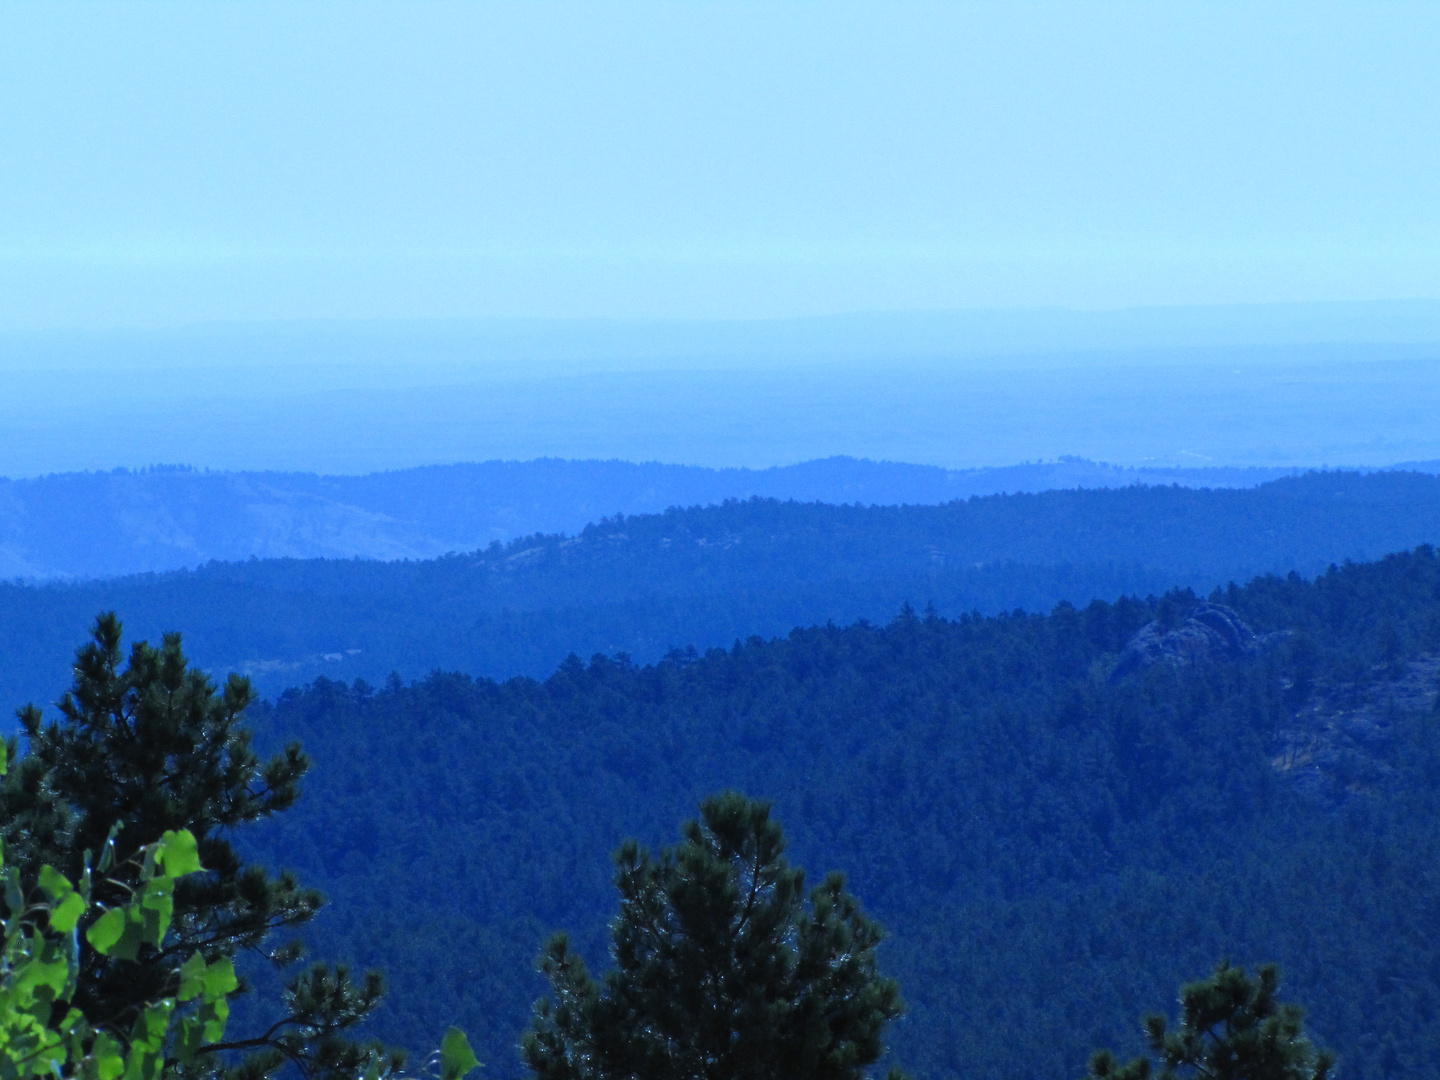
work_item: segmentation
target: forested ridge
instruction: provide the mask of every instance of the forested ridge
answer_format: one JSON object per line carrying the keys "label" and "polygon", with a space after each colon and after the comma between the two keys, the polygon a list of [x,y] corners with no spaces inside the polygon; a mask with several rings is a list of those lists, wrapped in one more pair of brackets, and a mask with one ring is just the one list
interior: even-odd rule
{"label": "forested ridge", "polygon": [[471,1031],[491,1076],[518,1074],[516,1043],[543,982],[529,973],[548,932],[566,927],[593,970],[603,970],[605,929],[614,912],[607,855],[625,835],[662,843],[705,793],[730,788],[773,799],[799,866],[847,871],[849,887],[888,930],[879,965],[898,980],[910,1009],[889,1034],[893,1057],[918,1076],[1079,1077],[1094,1048],[1138,1049],[1137,1015],[1173,999],[1174,987],[1226,958],[1245,965],[1277,960],[1319,1040],[1339,1053],[1346,1078],[1440,1075],[1440,871],[1440,724],[1435,705],[1440,636],[1440,561],[1425,547],[1371,563],[1332,567],[1315,578],[1267,576],[1199,598],[1189,591],[1026,614],[949,618],[907,608],[885,625],[815,626],[637,665],[622,656],[570,657],[545,681],[436,673],[413,684],[318,681],[249,712],[262,744],[300,738],[316,763],[297,806],[244,841],[259,862],[292,867],[333,901],[308,930],[318,952],[386,968],[392,990],[374,1017],[374,1030],[413,1047],[452,1020]]}
{"label": "forested ridge", "polygon": [[8,699],[51,700],[64,688],[75,631],[100,609],[124,612],[130,632],[156,641],[165,630],[184,628],[190,656],[216,674],[240,670],[267,696],[322,675],[380,683],[394,670],[411,679],[439,667],[495,677],[548,674],[567,653],[627,652],[639,662],[656,660],[673,648],[723,646],[753,634],[773,636],[798,625],[888,619],[905,601],[952,617],[966,612],[1047,611],[1057,602],[1160,593],[1178,584],[1202,590],[1267,572],[1315,574],[1332,562],[1368,558],[1440,539],[1440,478],[1416,473],[1328,473],[1285,479],[1242,491],[1150,487],[979,497],[938,506],[837,506],[760,499],[605,519],[572,536],[539,535],[435,560],[395,562],[279,559],[210,564],[198,570],[66,585],[0,585],[0,692]]}
{"label": "forested ridge", "polygon": [[[1245,487],[1304,471],[1293,468],[1126,468],[1078,459],[971,470],[836,457],[765,469],[720,469],[646,462],[546,459],[429,466],[352,476],[289,472],[227,472],[175,467],[55,474],[19,480],[0,478],[0,578],[95,578],[193,567],[214,560],[261,558],[431,558],[537,533],[573,533],[601,516],[658,513],[670,506],[698,506],[754,497],[865,505],[938,504],[976,495],[1068,488],[1179,484],[1188,487]],[[1429,473],[1440,471],[1440,461],[1406,466]]]}

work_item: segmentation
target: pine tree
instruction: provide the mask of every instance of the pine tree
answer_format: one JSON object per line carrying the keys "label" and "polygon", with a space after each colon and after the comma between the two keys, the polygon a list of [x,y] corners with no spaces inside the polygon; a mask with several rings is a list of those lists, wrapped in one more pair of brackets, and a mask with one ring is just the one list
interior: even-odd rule
{"label": "pine tree", "polygon": [[879,976],[874,952],[883,935],[833,873],[804,900],[803,872],[785,862],[783,833],[765,804],[729,792],[703,801],[700,820],[684,825],[684,842],[653,857],[631,840],[616,855],[621,912],[612,928],[614,969],[597,985],[561,934],[548,943],[540,962],[554,995],[541,1001],[523,1044],[526,1061],[541,1080],[690,1080],[853,1080],[881,1056],[883,1026],[903,1011],[895,981]]}
{"label": "pine tree", "polygon": [[[241,718],[252,697],[248,681],[232,674],[219,693],[203,673],[188,667],[178,634],[167,634],[159,650],[138,641],[122,666],[121,622],[111,613],[97,617],[90,642],[76,652],[73,687],[58,704],[59,720],[48,723],[32,704],[18,713],[29,748],[0,789],[0,833],[8,861],[29,885],[47,863],[75,881],[108,844],[114,866],[136,868],[132,856],[174,829],[193,833],[206,873],[189,875],[175,885],[172,929],[163,946],[144,945],[133,958],[102,955],[81,940],[79,977],[72,1003],[93,1027],[125,1040],[140,1011],[174,984],[179,969],[197,950],[209,963],[247,949],[260,952],[280,967],[294,963],[302,954],[297,942],[274,947],[271,936],[309,921],[324,903],[318,892],[301,887],[293,875],[244,864],[226,837],[229,830],[261,820],[292,806],[309,763],[296,742],[262,763]],[[223,1072],[220,1051],[248,1052],[235,1071],[254,1080],[292,1064],[306,1077],[345,1080],[386,1057],[379,1045],[355,1043],[343,1034],[374,1008],[382,991],[380,976],[372,972],[357,985],[344,969],[317,965],[290,980],[283,1014],[264,1032],[207,1048],[194,1072]],[[115,879],[96,876],[93,896],[100,905],[120,904],[134,884],[123,875]]]}
{"label": "pine tree", "polygon": [[[1177,1080],[1181,1077],[1200,1077],[1206,1080],[1325,1080],[1334,1064],[1333,1054],[1317,1050],[1303,1034],[1302,1011],[1296,1005],[1277,1002],[1279,971],[1273,964],[1260,967],[1252,980],[1243,969],[1223,962],[1210,978],[1183,986],[1180,994],[1181,1016],[1179,1027],[1169,1031],[1164,1016],[1148,1015],[1143,1022],[1151,1050],[1159,1059],[1158,1080]],[[1099,1051],[1090,1060],[1088,1080],[1144,1080],[1151,1075],[1152,1063],[1143,1056],[1121,1066],[1111,1051]]]}

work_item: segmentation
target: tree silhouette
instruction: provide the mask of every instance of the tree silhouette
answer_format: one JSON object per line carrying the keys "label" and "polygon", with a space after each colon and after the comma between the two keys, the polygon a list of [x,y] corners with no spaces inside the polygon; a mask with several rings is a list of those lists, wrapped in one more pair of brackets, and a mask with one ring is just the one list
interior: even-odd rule
{"label": "tree silhouette", "polygon": [[621,911],[612,928],[614,969],[597,984],[561,934],[548,943],[540,962],[554,995],[541,1001],[523,1045],[527,1062],[541,1080],[618,1080],[623,1077],[669,1080],[700,1077],[710,1080],[847,1080],[860,1077],[881,1056],[883,1026],[902,1012],[897,983],[878,974],[874,952],[883,934],[845,890],[842,875],[831,873],[804,903],[803,872],[785,862],[783,831],[770,818],[768,805],[730,792],[703,801],[700,820],[684,825],[684,842],[653,857],[631,840],[616,855]]}
{"label": "tree silhouette", "polygon": [[[1316,1050],[1303,1033],[1301,1008],[1276,1001],[1280,973],[1275,965],[1261,966],[1252,980],[1243,969],[1223,962],[1209,979],[1184,985],[1180,993],[1181,1015],[1179,1027],[1169,1031],[1164,1016],[1150,1015],[1143,1020],[1150,1048],[1159,1061],[1158,1080],[1175,1080],[1182,1077],[1202,1077],[1208,1080],[1325,1080],[1334,1064],[1333,1054]],[[1089,1080],[1144,1080],[1152,1074],[1151,1060],[1141,1057],[1121,1066],[1110,1051],[1099,1051],[1090,1060]]]}

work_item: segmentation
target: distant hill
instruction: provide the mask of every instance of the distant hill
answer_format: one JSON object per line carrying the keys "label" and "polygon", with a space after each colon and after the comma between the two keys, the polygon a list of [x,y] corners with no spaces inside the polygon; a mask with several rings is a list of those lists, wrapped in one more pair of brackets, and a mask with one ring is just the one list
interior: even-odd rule
{"label": "distant hill", "polygon": [[[357,476],[256,472],[214,472],[180,468],[57,474],[32,479],[0,481],[0,579],[98,578],[199,566],[212,560],[295,558],[427,559],[539,533],[574,533],[602,516],[643,514],[754,497],[859,505],[938,504],[979,495],[1142,484],[1221,488],[1249,487],[1300,471],[1286,468],[1129,469],[1080,459],[968,470],[837,457],[770,469],[719,469],[652,463],[544,459],[427,467]],[[1411,467],[1440,472],[1440,461]]]}
{"label": "distant hill", "polygon": [[1147,486],[976,497],[935,506],[866,507],[756,499],[654,514],[611,516],[567,537],[552,532],[435,560],[265,559],[208,564],[197,570],[88,582],[0,586],[0,703],[53,700],[68,677],[68,657],[97,610],[117,609],[131,633],[154,640],[165,630],[183,629],[191,656],[206,669],[244,671],[267,696],[320,676],[383,683],[393,670],[411,679],[438,667],[497,677],[549,674],[567,654],[628,653],[638,662],[658,659],[674,648],[719,646],[804,625],[888,620],[905,602],[951,614],[1049,610],[1058,602],[1157,593],[1185,584],[1203,591],[1264,572],[1313,574],[1331,564],[1440,541],[1440,477],[1413,472],[1359,473],[1314,473],[1232,490]]}

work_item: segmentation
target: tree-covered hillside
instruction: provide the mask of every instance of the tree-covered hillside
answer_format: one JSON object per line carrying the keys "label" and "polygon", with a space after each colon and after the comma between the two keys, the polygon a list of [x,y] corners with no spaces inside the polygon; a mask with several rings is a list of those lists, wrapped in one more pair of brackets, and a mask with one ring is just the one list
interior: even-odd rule
{"label": "tree-covered hillside", "polygon": [[1331,570],[1314,580],[1271,576],[1200,599],[1190,593],[954,621],[908,610],[886,625],[821,626],[638,667],[624,658],[568,659],[544,682],[436,674],[412,685],[317,682],[251,714],[262,744],[300,738],[316,764],[299,805],[250,846],[260,861],[293,867],[334,901],[312,928],[320,952],[387,968],[393,991],[377,1014],[377,1030],[419,1046],[437,1026],[457,1021],[482,1041],[491,1076],[517,1074],[515,1045],[543,982],[529,971],[548,933],[566,927],[593,970],[603,970],[606,923],[614,914],[607,854],[626,836],[664,843],[705,793],[726,788],[772,797],[799,866],[846,869],[851,890],[890,933],[879,954],[882,972],[897,977],[911,1010],[892,1033],[893,1057],[919,1076],[1077,1078],[1091,1049],[1139,1050],[1137,1018],[1218,961],[1282,963],[1288,999],[1304,1002],[1317,1040],[1339,1052],[1344,1077],[1440,1076],[1440,716],[1440,560],[1428,549]]}
{"label": "tree-covered hillside", "polygon": [[656,660],[673,648],[725,646],[751,635],[780,635],[797,625],[888,619],[907,600],[919,609],[931,602],[941,614],[1050,609],[1056,602],[1159,593],[1179,583],[1202,591],[1264,572],[1318,573],[1328,565],[1440,540],[1440,478],[1414,473],[1316,473],[1240,491],[1142,487],[975,498],[939,506],[857,507],[758,500],[604,520],[571,537],[550,534],[431,561],[263,560],[208,565],[201,570],[74,585],[0,586],[0,695],[9,700],[52,700],[69,680],[64,659],[76,633],[98,609],[122,610],[132,633],[157,641],[164,631],[184,627],[191,657],[204,668],[247,673],[267,696],[317,676],[382,683],[393,670],[410,679],[440,667],[493,677],[548,674],[567,653],[627,652],[638,662]]}
{"label": "tree-covered hillside", "polygon": [[[355,476],[276,472],[225,472],[176,467],[55,474],[20,480],[0,479],[0,579],[90,579],[199,566],[216,559],[303,558],[427,559],[539,533],[573,533],[603,516],[659,513],[671,506],[696,506],[757,497],[865,505],[938,504],[978,495],[1074,488],[1115,488],[1139,483],[1193,487],[1247,487],[1302,471],[1288,468],[1124,468],[1072,458],[1051,462],[965,470],[837,457],[766,469],[721,469],[654,463],[547,459],[430,466]],[[1437,473],[1440,462],[1409,467]]]}

